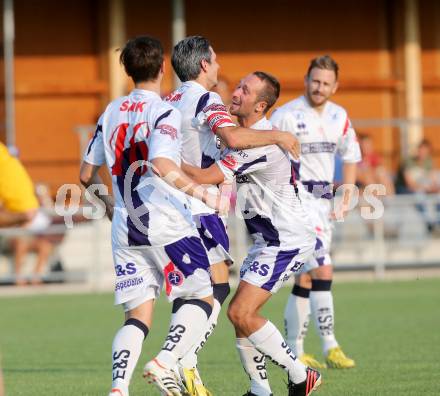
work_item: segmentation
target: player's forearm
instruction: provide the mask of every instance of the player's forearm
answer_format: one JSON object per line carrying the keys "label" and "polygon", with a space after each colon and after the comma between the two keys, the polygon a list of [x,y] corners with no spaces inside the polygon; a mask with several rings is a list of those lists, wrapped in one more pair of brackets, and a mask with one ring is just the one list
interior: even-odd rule
{"label": "player's forearm", "polygon": [[214,172],[211,168],[202,169],[197,167],[192,166],[182,162],[181,167],[185,174],[189,176],[193,180],[197,183],[202,184],[218,184],[223,182],[224,178],[222,175],[218,176],[218,172]]}
{"label": "player's forearm", "polygon": [[22,225],[28,221],[28,217],[26,213],[22,212],[19,213],[15,212],[11,212],[4,209],[0,209],[0,227],[11,227],[18,226]]}
{"label": "player's forearm", "polygon": [[276,131],[261,131],[251,130],[247,128],[239,127],[233,128],[219,128],[217,133],[228,148],[235,149],[247,149],[270,145],[279,143],[280,139],[280,132]]}
{"label": "player's forearm", "polygon": [[[88,188],[93,185],[105,185],[102,180],[98,173],[99,167],[84,163],[81,168],[80,175],[80,180],[84,187]],[[101,194],[98,190],[93,192],[93,195],[103,202],[105,206],[106,210],[106,214],[109,219],[112,220],[113,214],[114,204],[114,200],[112,196],[107,194]]]}
{"label": "player's forearm", "polygon": [[151,161],[155,172],[166,182],[170,185],[187,194],[201,200],[205,203],[206,197],[206,189],[202,186],[197,183],[180,169],[173,161],[165,158],[157,158]]}
{"label": "player's forearm", "polygon": [[351,201],[352,197],[354,193],[356,179],[357,163],[344,163],[343,170],[343,202],[345,205],[349,205]]}

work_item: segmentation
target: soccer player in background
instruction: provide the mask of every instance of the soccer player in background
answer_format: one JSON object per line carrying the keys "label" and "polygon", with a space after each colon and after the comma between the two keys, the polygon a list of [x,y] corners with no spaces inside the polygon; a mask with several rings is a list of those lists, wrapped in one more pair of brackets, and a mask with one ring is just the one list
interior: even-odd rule
{"label": "soccer player in background", "polygon": [[144,377],[155,384],[163,395],[181,396],[182,390],[172,369],[183,355],[199,338],[211,313],[213,301],[208,258],[188,209],[187,195],[177,189],[185,190],[187,194],[199,197],[212,208],[219,209],[218,197],[192,181],[180,170],[181,131],[181,117],[179,111],[161,100],[160,89],[164,71],[163,49],[159,41],[151,37],[143,36],[128,41],[121,52],[120,59],[127,73],[134,81],[135,87],[130,93],[111,102],[99,119],[95,133],[88,146],[80,172],[81,182],[87,187],[101,182],[97,173],[102,165],[106,164],[112,176],[114,200],[107,196],[102,197],[106,206],[108,216],[112,219],[112,247],[116,276],[115,303],[122,305],[125,312],[125,322],[114,337],[112,348],[112,388],[110,396],[128,396],[130,379],[140,355],[143,341],[147,336],[151,327],[154,301],[159,296],[164,280],[167,295],[173,306],[169,332],[161,352],[144,367]]}
{"label": "soccer player in background", "polygon": [[[297,142],[290,133],[275,131],[269,132],[253,131],[233,123],[226,107],[217,93],[209,91],[217,84],[219,65],[216,59],[216,54],[206,38],[199,36],[190,36],[181,41],[174,47],[171,60],[174,70],[183,84],[164,99],[182,112],[182,160],[191,165],[202,168],[207,168],[220,158],[220,144],[230,148],[249,148],[275,144],[297,156],[298,152]],[[180,372],[191,396],[204,396],[210,393],[204,388],[197,369],[197,353],[215,327],[221,306],[229,293],[229,271],[228,264],[233,263],[229,254],[229,242],[225,226],[225,220],[214,214],[205,215],[207,207],[198,201],[191,205],[201,237],[207,250],[211,268],[211,276],[213,284],[214,300],[213,312],[209,320],[209,325],[204,331],[199,343],[180,361]],[[216,192],[218,187],[211,185],[210,191]]]}
{"label": "soccer player in background", "polygon": [[[279,129],[291,131],[301,142],[300,166],[297,170],[297,176],[303,186],[301,199],[313,221],[317,236],[315,257],[307,263],[303,270],[308,272],[297,276],[285,310],[285,325],[288,343],[305,364],[317,368],[323,367],[313,356],[304,353],[303,345],[307,330],[311,312],[322,342],[323,353],[328,367],[337,368],[350,368],[355,366],[355,362],[346,356],[336,340],[334,332],[334,309],[331,288],[333,273],[330,251],[332,232],[331,218],[342,219],[349,207],[356,176],[356,163],[360,161],[361,155],[355,132],[344,108],[328,100],[338,89],[338,64],[328,55],[312,59],[305,78],[305,94],[285,104],[274,111],[271,118],[273,125]],[[336,152],[340,155],[344,163],[343,170],[343,195],[341,205],[332,212],[334,164]]]}
{"label": "soccer player in background", "polygon": [[[248,230],[253,240],[253,244],[240,270],[240,283],[228,309],[228,315],[235,328],[237,349],[244,368],[251,381],[251,390],[244,396],[272,396],[265,366],[267,357],[288,372],[288,395],[293,396],[305,396],[310,394],[320,385],[321,377],[317,371],[307,367],[295,356],[279,331],[270,321],[260,315],[259,310],[293,273],[297,272],[314,251],[316,236],[312,224],[299,199],[295,179],[293,163],[286,152],[274,144],[264,147],[241,150],[226,150],[221,159],[206,169],[195,168],[182,163],[182,169],[200,183],[219,184],[226,180],[231,181],[235,178],[237,185],[237,201]],[[243,79],[233,93],[230,114],[237,116],[240,126],[276,133],[265,115],[279,97],[280,85],[274,77],[262,72],[254,72]]]}

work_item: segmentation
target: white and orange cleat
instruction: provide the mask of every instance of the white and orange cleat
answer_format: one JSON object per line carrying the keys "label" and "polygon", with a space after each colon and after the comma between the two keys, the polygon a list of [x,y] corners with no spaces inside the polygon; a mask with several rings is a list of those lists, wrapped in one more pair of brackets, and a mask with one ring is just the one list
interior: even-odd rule
{"label": "white and orange cleat", "polygon": [[160,364],[155,358],[145,365],[143,375],[147,382],[156,385],[160,392],[162,396],[183,396],[181,387],[178,385],[178,381],[175,374],[172,370],[167,369]]}

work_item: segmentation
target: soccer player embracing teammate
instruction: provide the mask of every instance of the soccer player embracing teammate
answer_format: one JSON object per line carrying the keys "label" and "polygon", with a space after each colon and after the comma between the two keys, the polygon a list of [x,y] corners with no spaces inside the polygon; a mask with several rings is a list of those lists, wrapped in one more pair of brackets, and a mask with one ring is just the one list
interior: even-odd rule
{"label": "soccer player embracing teammate", "polygon": [[106,164],[112,177],[114,200],[106,195],[101,197],[105,202],[107,214],[112,220],[112,246],[116,278],[114,303],[122,305],[125,312],[125,322],[114,337],[112,348],[112,396],[128,396],[130,380],[140,355],[143,342],[151,328],[154,302],[165,284],[166,293],[173,306],[169,331],[161,351],[144,369],[144,377],[155,384],[164,395],[181,395],[182,391],[173,369],[189,348],[197,342],[205,328],[212,311],[213,300],[208,258],[189,210],[188,194],[198,198],[213,209],[221,210],[221,203],[218,196],[193,182],[180,170],[181,134],[181,114],[160,98],[160,87],[164,72],[163,50],[159,41],[151,37],[143,36],[128,41],[121,53],[120,59],[128,75],[133,79],[135,87],[130,93],[111,102],[98,120],[96,131],[87,148],[80,173],[81,182],[87,187],[101,182],[97,173],[100,167]]}

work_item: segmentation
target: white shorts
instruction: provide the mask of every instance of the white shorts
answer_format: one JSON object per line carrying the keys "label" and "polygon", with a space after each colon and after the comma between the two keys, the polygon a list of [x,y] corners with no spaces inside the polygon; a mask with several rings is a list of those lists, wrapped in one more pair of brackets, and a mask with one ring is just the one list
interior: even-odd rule
{"label": "white shorts", "polygon": [[177,298],[194,299],[204,298],[212,294],[211,282],[209,272],[209,263],[204,246],[198,236],[189,236],[167,245],[158,247],[118,248],[113,250],[116,277],[115,292],[115,305],[124,304],[124,311],[131,310],[148,300],[158,298],[164,284],[167,297],[171,301]]}
{"label": "white shorts", "polygon": [[258,247],[254,245],[250,250],[240,270],[240,279],[268,291],[273,294],[277,292],[284,282],[288,280],[290,276],[300,271],[306,261],[313,255],[314,249],[314,243],[311,239],[311,243],[298,248],[289,250],[278,247],[270,246],[271,247],[262,246]]}
{"label": "white shorts", "polygon": [[225,222],[217,214],[212,214],[208,215],[196,215],[194,217],[200,237],[205,247],[209,259],[210,265],[225,261],[228,265],[232,265],[233,260],[229,253],[229,239],[226,230]]}
{"label": "white shorts", "polygon": [[311,193],[305,193],[301,197],[301,201],[305,211],[307,212],[312,222],[317,235],[314,257],[307,261],[301,271],[301,273],[307,272],[320,266],[332,264],[330,253],[333,227],[333,223],[330,217],[333,201],[325,198],[315,198]]}

